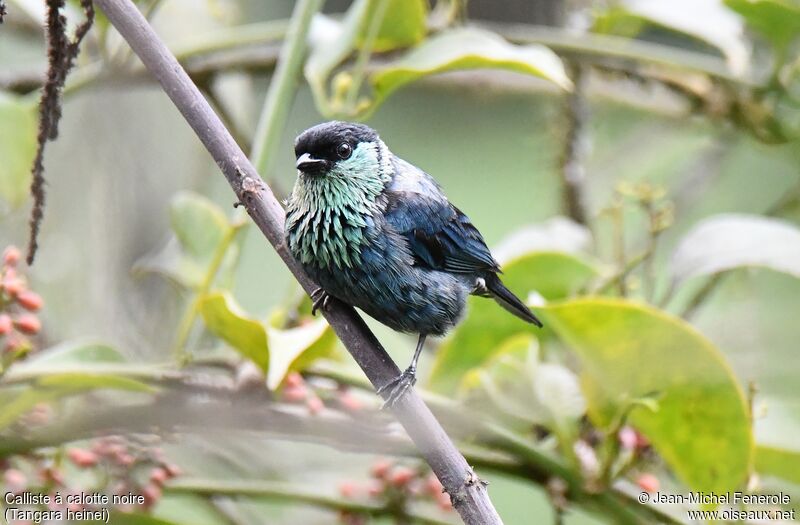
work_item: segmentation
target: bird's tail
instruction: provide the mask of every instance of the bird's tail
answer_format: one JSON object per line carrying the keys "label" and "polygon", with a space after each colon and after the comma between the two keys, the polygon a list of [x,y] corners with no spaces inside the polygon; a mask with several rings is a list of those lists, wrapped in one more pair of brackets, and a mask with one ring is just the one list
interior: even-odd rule
{"label": "bird's tail", "polygon": [[526,305],[507,288],[496,274],[492,274],[485,279],[486,286],[491,296],[498,304],[511,313],[525,321],[533,324],[541,328],[543,324],[530,310]]}

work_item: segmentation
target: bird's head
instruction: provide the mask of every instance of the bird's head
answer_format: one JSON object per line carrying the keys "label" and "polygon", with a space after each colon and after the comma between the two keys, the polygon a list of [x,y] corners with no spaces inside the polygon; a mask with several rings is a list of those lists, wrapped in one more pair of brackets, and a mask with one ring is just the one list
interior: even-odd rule
{"label": "bird's head", "polygon": [[377,181],[386,176],[388,151],[374,130],[362,124],[336,121],[319,124],[308,129],[298,136],[295,142],[296,166],[300,175],[310,179],[332,178],[345,179],[366,179],[373,178]]}

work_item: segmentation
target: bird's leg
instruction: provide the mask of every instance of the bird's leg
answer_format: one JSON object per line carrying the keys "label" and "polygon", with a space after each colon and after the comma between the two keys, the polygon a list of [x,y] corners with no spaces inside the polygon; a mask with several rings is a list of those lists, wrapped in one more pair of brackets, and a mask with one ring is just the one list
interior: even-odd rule
{"label": "bird's leg", "polygon": [[312,309],[311,311],[312,315],[316,315],[317,310],[322,309],[326,309],[329,303],[331,296],[325,291],[321,288],[318,288],[310,294],[312,301]]}
{"label": "bird's leg", "polygon": [[416,383],[416,369],[424,344],[426,338],[426,334],[420,334],[414,355],[410,365],[405,371],[388,383],[377,390],[378,396],[388,392],[384,402],[383,409],[392,407],[405,393],[410,388]]}

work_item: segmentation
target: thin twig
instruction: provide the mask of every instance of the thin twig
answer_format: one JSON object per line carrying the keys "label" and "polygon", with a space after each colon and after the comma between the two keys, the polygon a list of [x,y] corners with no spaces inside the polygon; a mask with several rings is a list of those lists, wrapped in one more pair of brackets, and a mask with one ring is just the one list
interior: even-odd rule
{"label": "thin twig", "polygon": [[[257,172],[178,62],[130,0],[96,0],[97,4],[159,82],[216,161],[240,201],[308,294],[317,288],[288,252],[283,241],[284,211],[268,186],[262,181]],[[454,506],[468,525],[489,525],[502,523],[482,484],[465,484],[464,478],[469,466],[423,401],[413,390],[395,404],[393,411],[449,494]],[[399,375],[400,370],[353,308],[334,301],[325,312],[325,316],[337,335],[376,388],[383,387]]]}
{"label": "thin twig", "polygon": [[581,65],[573,62],[570,67],[574,89],[565,95],[565,114],[566,131],[563,141],[563,148],[560,163],[560,172],[562,179],[563,209],[566,214],[577,223],[586,225],[587,221],[584,198],[585,171],[584,164],[588,138],[586,130],[589,110],[586,98],[586,73]]}
{"label": "thin twig", "polygon": [[323,0],[300,0],[295,6],[284,44],[282,48],[275,73],[270,84],[252,143],[253,147],[251,158],[253,164],[262,177],[270,178],[269,172],[277,152],[283,130],[297,90],[298,81],[307,47],[307,36],[313,17],[322,8]]}
{"label": "thin twig", "polygon": [[86,19],[77,27],[74,38],[70,40],[66,34],[67,22],[65,17],[61,12],[65,4],[65,0],[48,0],[46,4],[47,8],[47,19],[48,65],[47,76],[41,96],[39,107],[39,129],[37,139],[37,149],[33,164],[30,191],[33,201],[29,223],[30,230],[26,261],[29,265],[33,264],[38,247],[38,237],[44,213],[45,199],[44,156],[46,143],[58,137],[58,126],[61,116],[61,104],[62,92],[66,78],[78,54],[81,42],[94,21],[94,9],[91,0],[80,0]]}

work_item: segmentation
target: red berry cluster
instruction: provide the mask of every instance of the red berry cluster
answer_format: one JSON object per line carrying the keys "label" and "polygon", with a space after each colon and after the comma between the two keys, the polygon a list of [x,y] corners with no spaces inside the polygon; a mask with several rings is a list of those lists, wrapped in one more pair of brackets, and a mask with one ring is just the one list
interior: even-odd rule
{"label": "red berry cluster", "polygon": [[282,400],[291,403],[304,403],[312,416],[321,412],[327,405],[333,408],[337,408],[349,412],[359,412],[365,407],[363,400],[359,397],[346,385],[338,385],[335,390],[328,388],[322,388],[316,389],[305,380],[302,375],[296,372],[291,372],[286,377],[281,394]]}
{"label": "red berry cluster", "polygon": [[[72,447],[67,449],[63,455],[74,467],[85,472],[79,478],[95,480],[85,487],[76,487],[69,484],[66,479],[77,473],[67,469],[58,452],[48,455],[32,455],[25,458],[17,457],[12,468],[10,462],[4,466],[3,480],[5,491],[17,494],[25,492],[48,494],[52,495],[59,493],[65,497],[61,506],[55,506],[49,510],[66,510],[97,509],[92,505],[67,503],[67,495],[85,493],[103,493],[111,497],[116,494],[130,501],[136,501],[132,496],[141,496],[144,501],[141,507],[148,510],[161,498],[163,485],[169,480],[181,474],[180,468],[165,459],[161,448],[140,445],[117,436],[94,439],[87,447]],[[116,505],[116,510],[125,512],[134,510],[135,504]]]}
{"label": "red berry cluster", "polygon": [[158,447],[151,447],[135,444],[119,436],[110,436],[94,440],[89,449],[72,448],[68,452],[68,456],[73,463],[80,468],[91,468],[99,465],[103,467],[113,482],[109,484],[110,492],[120,495],[130,493],[139,494],[144,497],[144,508],[150,508],[161,498],[163,485],[167,481],[181,474],[181,469],[176,465],[166,460],[162,450]]}
{"label": "red berry cluster", "polygon": [[0,339],[4,353],[15,358],[24,354],[32,347],[28,337],[37,334],[41,329],[41,321],[35,313],[43,307],[43,300],[38,294],[28,288],[26,280],[18,271],[18,265],[21,258],[21,253],[15,246],[9,246],[4,250],[0,270]]}
{"label": "red berry cluster", "polygon": [[[447,512],[453,509],[449,495],[443,491],[442,485],[433,473],[426,473],[418,468],[414,468],[384,459],[379,459],[372,464],[370,471],[371,479],[365,486],[352,481],[344,481],[340,483],[339,488],[340,495],[347,499],[354,499],[364,497],[381,501],[388,508],[405,508],[408,502],[413,499],[421,499],[431,501]],[[363,516],[356,513],[344,511],[340,515],[341,522],[347,525],[358,525],[365,522]]]}

